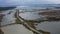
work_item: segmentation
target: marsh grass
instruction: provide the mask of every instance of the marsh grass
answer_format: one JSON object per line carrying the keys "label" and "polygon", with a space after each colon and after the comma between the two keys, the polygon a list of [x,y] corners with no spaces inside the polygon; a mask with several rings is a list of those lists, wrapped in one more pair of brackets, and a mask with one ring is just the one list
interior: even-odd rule
{"label": "marsh grass", "polygon": [[4,34],[4,33],[0,28],[0,34]]}
{"label": "marsh grass", "polygon": [[2,14],[0,14],[0,22],[1,22],[4,15]]}
{"label": "marsh grass", "polygon": [[37,30],[43,33],[44,34],[50,34],[50,32],[48,32],[41,30]]}
{"label": "marsh grass", "polygon": [[48,21],[60,21],[60,18],[52,17],[47,17]]}
{"label": "marsh grass", "polygon": [[[1,26],[2,19],[4,15],[0,14],[0,26]],[[4,32],[0,29],[0,34],[4,34]],[[1,28],[1,27],[0,27]]]}

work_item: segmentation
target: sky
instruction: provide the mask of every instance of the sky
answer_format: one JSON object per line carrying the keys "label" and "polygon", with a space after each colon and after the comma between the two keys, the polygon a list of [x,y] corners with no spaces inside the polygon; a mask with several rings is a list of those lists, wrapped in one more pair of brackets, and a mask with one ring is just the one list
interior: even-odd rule
{"label": "sky", "polygon": [[0,0],[0,6],[5,6],[12,5],[16,5],[27,4],[60,4],[60,0]]}

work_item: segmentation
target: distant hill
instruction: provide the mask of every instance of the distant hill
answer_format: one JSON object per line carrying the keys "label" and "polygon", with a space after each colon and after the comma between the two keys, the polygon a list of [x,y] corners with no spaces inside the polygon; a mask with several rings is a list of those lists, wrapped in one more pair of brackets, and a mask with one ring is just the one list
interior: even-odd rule
{"label": "distant hill", "polygon": [[0,11],[8,10],[16,8],[17,7],[0,7]]}
{"label": "distant hill", "polygon": [[58,7],[59,6],[60,8],[60,4],[25,4],[23,5],[19,5],[22,6],[26,6],[37,7]]}

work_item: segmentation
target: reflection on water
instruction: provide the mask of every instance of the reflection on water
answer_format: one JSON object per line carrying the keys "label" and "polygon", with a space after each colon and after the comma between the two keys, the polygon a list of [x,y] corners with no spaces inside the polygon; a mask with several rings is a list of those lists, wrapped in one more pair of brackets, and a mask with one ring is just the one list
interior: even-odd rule
{"label": "reflection on water", "polygon": [[52,22],[44,21],[46,22],[41,22],[41,23],[37,25],[37,29],[41,29],[41,30],[50,32],[52,34],[60,34],[60,21],[50,21]]}

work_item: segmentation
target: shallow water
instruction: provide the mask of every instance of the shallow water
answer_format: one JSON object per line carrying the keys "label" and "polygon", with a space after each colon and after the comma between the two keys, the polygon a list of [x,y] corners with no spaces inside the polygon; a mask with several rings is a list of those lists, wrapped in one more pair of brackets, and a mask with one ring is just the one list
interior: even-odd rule
{"label": "shallow water", "polygon": [[[52,34],[60,34],[60,21],[54,21],[48,22],[50,21],[47,21],[39,23],[36,27],[38,30],[40,29],[44,31],[50,32]],[[39,12],[26,12],[24,13],[20,13],[19,15],[23,18],[27,20],[38,20],[42,18],[40,17],[45,17],[37,14]]]}
{"label": "shallow water", "polygon": [[37,25],[37,29],[39,30],[40,29],[44,31],[50,32],[52,34],[60,34],[60,21],[50,21],[52,22],[44,21],[46,22],[41,22],[41,23]]}
{"label": "shallow water", "polygon": [[[18,24],[14,24],[16,25],[12,25],[6,26],[1,28],[4,33],[5,34],[33,34],[33,32],[32,32],[27,29],[22,25],[20,24],[21,25]],[[15,15],[14,17],[16,11],[14,10],[10,10],[13,12],[9,13],[10,11],[9,9],[8,11],[2,12],[2,14],[6,14],[5,15],[2,20],[1,25],[5,25],[13,23],[15,23],[16,17],[15,19]]]}
{"label": "shallow water", "polygon": [[[15,19],[16,19],[14,15],[15,13],[15,11],[11,10],[6,11],[2,12],[2,14],[6,14],[5,15],[2,20],[1,25],[7,25],[5,24],[15,23]],[[7,14],[11,11],[13,12],[11,14]]]}
{"label": "shallow water", "polygon": [[[51,34],[60,34],[60,21],[52,21],[52,22],[48,22],[48,21],[42,22],[37,25],[37,29],[40,29],[44,31],[50,32]],[[15,14],[15,10],[8,10],[8,11],[3,11],[2,14],[5,14],[5,16],[3,18],[1,23],[1,25],[6,25],[6,24],[15,23],[16,18],[15,18],[14,14]],[[23,18],[27,20],[39,20],[39,19],[42,19],[42,17],[45,17],[37,14],[37,13],[39,13],[40,11],[36,11],[36,12],[24,12],[19,14]],[[20,29],[18,29],[18,27],[20,27],[19,25],[18,27],[15,26],[13,25],[13,29],[11,27],[9,28],[9,26],[8,26],[8,31],[10,32],[12,29],[14,32],[21,33],[16,31],[16,30],[14,30],[14,28],[17,28],[17,30],[20,30]],[[6,28],[4,26],[3,29],[5,28],[7,30],[7,27]],[[11,13],[8,12],[12,11]],[[25,31],[22,31],[25,32]],[[10,29],[11,28],[11,29]],[[22,29],[23,30],[23,29]],[[11,32],[12,33],[12,32]],[[14,33],[15,34],[15,33]]]}
{"label": "shallow water", "polygon": [[23,25],[19,24],[15,24],[13,25],[12,25],[4,27],[1,28],[4,33],[5,34],[33,34],[33,32],[28,30],[29,29],[26,29]]}
{"label": "shallow water", "polygon": [[23,18],[27,20],[35,20],[40,18],[41,17],[37,14],[33,12],[27,12],[23,13],[18,14]]}

